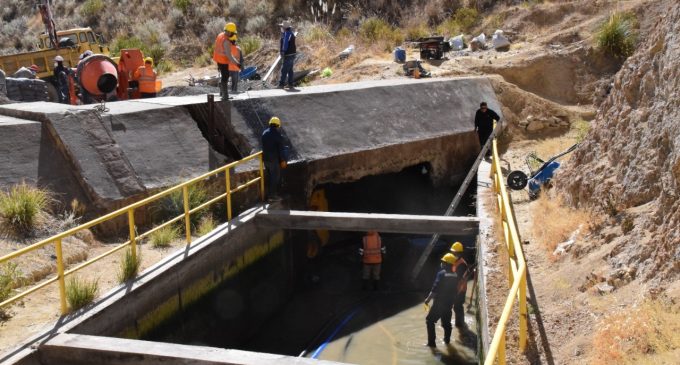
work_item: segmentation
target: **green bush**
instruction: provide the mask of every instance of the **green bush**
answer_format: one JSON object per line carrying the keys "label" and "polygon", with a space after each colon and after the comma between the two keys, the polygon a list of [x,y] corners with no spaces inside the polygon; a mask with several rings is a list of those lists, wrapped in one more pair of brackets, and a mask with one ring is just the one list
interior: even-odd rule
{"label": "green bush", "polygon": [[[184,214],[184,202],[182,189],[179,189],[163,199],[158,206],[160,218],[165,221]],[[189,209],[193,209],[208,200],[208,192],[206,187],[199,183],[189,186],[188,191]],[[196,227],[201,218],[209,211],[203,209],[191,214],[190,220],[192,227]]]}
{"label": "green bush", "polygon": [[478,13],[476,9],[472,8],[459,8],[456,12],[453,17],[454,21],[458,24],[463,32],[467,32],[471,30],[472,26],[477,22],[478,18]]}
{"label": "green bush", "polygon": [[41,214],[48,206],[51,199],[48,191],[22,183],[12,187],[8,193],[0,192],[0,215],[3,219],[3,224],[5,229],[16,234],[21,235],[28,233],[34,229]]}
{"label": "green bush", "polygon": [[68,282],[66,286],[66,297],[71,311],[75,311],[93,302],[98,292],[98,280],[90,281],[82,280],[77,277],[73,277]]}
{"label": "green bush", "polygon": [[124,283],[134,278],[138,275],[141,263],[141,252],[137,252],[136,256],[133,256],[131,248],[128,248],[126,251],[122,261],[121,262],[118,275],[118,279],[120,283]]}
{"label": "green bush", "polygon": [[80,11],[80,15],[86,18],[96,18],[104,8],[104,4],[102,0],[86,0],[81,6]]}
{"label": "green bush", "polygon": [[119,36],[112,42],[111,47],[111,54],[115,55],[120,54],[120,50],[125,49],[143,49],[144,45],[141,39],[135,36]]}
{"label": "green bush", "polygon": [[155,67],[158,74],[160,75],[169,73],[174,71],[175,69],[175,64],[170,60],[166,59],[162,59],[161,61],[157,63]]}
{"label": "green bush", "polygon": [[328,28],[322,25],[316,24],[306,30],[302,36],[303,40],[306,42],[325,42],[333,39],[333,35],[329,32]]}
{"label": "green bush", "polygon": [[407,27],[405,31],[406,39],[409,40],[416,40],[420,38],[427,37],[430,35],[430,31],[428,27],[424,24],[417,24],[419,25],[408,27]]}
{"label": "green bush", "polygon": [[245,36],[238,41],[239,45],[241,49],[243,56],[244,57],[260,49],[262,45],[262,39],[257,36]]}
{"label": "green bush", "polygon": [[382,19],[374,17],[366,19],[362,22],[359,28],[359,34],[366,43],[373,44],[377,44],[382,47],[384,51],[390,52],[392,48],[403,43],[404,41],[404,35],[399,31]]}
{"label": "green bush", "polygon": [[635,15],[631,13],[613,13],[608,20],[601,24],[596,33],[596,40],[598,48],[615,56],[621,58],[626,58],[634,53],[637,40],[637,21]]}
{"label": "green bush", "polygon": [[192,1],[190,0],[173,0],[173,5],[178,9],[185,13],[187,12],[188,8],[192,5]]}
{"label": "green bush", "polygon": [[[14,289],[19,286],[20,276],[21,278],[21,272],[17,268],[17,264],[11,263],[6,263],[0,267],[0,303],[8,299],[12,296]],[[0,310],[0,318],[6,317],[6,314],[1,307]]]}
{"label": "green bush", "polygon": [[150,235],[150,240],[153,247],[158,248],[162,248],[169,247],[173,240],[177,239],[180,233],[179,229],[173,225],[168,225],[156,231]]}
{"label": "green bush", "polygon": [[571,126],[571,128],[575,135],[576,141],[578,143],[579,143],[583,141],[587,135],[590,129],[590,124],[588,121],[582,120],[578,120],[574,122],[573,122]]}
{"label": "green bush", "polygon": [[211,232],[216,228],[216,223],[212,215],[211,214],[203,217],[200,221],[196,231],[198,236],[202,236]]}

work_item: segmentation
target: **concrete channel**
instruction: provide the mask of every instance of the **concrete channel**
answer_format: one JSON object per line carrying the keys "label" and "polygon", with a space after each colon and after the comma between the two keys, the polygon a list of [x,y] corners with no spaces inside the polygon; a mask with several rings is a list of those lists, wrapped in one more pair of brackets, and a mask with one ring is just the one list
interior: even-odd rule
{"label": "concrete channel", "polygon": [[[457,344],[430,351],[421,346],[425,336],[422,302],[437,268],[437,258],[455,238],[464,242],[474,261],[479,229],[475,198],[477,187],[474,183],[454,217],[441,217],[480,149],[472,125],[477,104],[484,100],[494,109],[501,111],[489,82],[484,77],[418,81],[389,80],[306,88],[300,93],[270,90],[241,94],[229,102],[207,102],[205,96],[156,98],[151,100],[108,103],[106,111],[94,111],[91,106],[72,107],[43,103],[0,106],[0,130],[32,136],[23,151],[1,162],[24,161],[31,168],[10,170],[2,177],[4,185],[24,178],[54,188],[67,198],[76,197],[105,212],[204,171],[258,150],[260,135],[271,115],[280,117],[295,160],[284,173],[285,205],[258,205],[256,195],[241,198],[239,216],[145,271],[133,284],[113,289],[86,311],[62,318],[51,331],[33,339],[0,360],[20,364],[190,364],[422,363],[475,364],[486,334],[476,306],[469,311],[468,330],[457,335]],[[382,231],[388,249],[381,288],[376,292],[362,292],[357,251],[362,232],[371,229]],[[419,279],[412,283],[407,278],[430,233],[444,234]],[[310,211],[311,200],[322,191],[329,213]],[[236,178],[254,175],[257,166],[247,166],[235,172]],[[33,160],[26,156],[40,156],[49,151],[54,158]],[[319,231],[330,231],[330,238],[321,244]]]}

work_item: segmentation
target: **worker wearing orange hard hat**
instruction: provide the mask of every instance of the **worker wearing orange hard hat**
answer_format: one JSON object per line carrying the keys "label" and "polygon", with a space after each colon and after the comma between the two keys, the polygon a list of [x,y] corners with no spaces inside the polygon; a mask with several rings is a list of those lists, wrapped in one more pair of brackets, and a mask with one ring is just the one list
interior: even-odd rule
{"label": "worker wearing orange hard hat", "polygon": [[230,22],[225,25],[223,32],[219,33],[216,38],[213,55],[213,59],[217,64],[221,76],[220,87],[220,94],[223,99],[228,99],[228,82],[230,69],[229,65],[237,66],[240,70],[240,62],[236,60],[232,54],[232,45],[230,41],[232,37],[235,41],[235,37],[237,34],[237,28],[234,22]]}
{"label": "worker wearing orange hard hat", "polygon": [[146,57],[144,60],[144,65],[138,67],[138,69],[134,71],[133,79],[138,80],[139,86],[139,90],[142,98],[152,98],[156,97],[156,81],[157,75],[153,67],[153,59],[150,57]]}

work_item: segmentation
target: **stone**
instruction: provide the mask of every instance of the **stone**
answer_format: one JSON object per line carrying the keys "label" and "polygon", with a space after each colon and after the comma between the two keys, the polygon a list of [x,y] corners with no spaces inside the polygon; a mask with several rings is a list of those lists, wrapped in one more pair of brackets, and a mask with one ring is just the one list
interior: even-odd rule
{"label": "stone", "polygon": [[599,294],[603,295],[611,293],[615,290],[615,287],[605,282],[606,283],[601,283],[595,286]]}
{"label": "stone", "polygon": [[544,123],[541,121],[536,120],[532,120],[528,125],[527,128],[526,126],[527,131],[532,132],[538,131],[544,129],[545,127]]}

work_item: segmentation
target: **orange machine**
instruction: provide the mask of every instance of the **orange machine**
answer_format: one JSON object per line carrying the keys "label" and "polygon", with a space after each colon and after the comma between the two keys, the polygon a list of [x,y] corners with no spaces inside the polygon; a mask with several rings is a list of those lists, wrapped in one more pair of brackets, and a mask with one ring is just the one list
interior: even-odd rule
{"label": "orange machine", "polygon": [[137,68],[144,65],[144,57],[140,49],[124,49],[120,51],[121,53],[118,65],[118,74],[119,76],[117,93],[120,100],[133,99],[137,99],[141,97],[138,86],[133,87],[130,85],[133,80],[133,86],[136,82],[133,79],[133,75]]}
{"label": "orange machine", "polygon": [[116,88],[118,84],[118,72],[115,63],[111,58],[99,54],[95,54],[84,59],[79,63],[76,71],[76,75],[80,85],[83,88],[96,100],[104,100],[107,94],[113,92]]}

